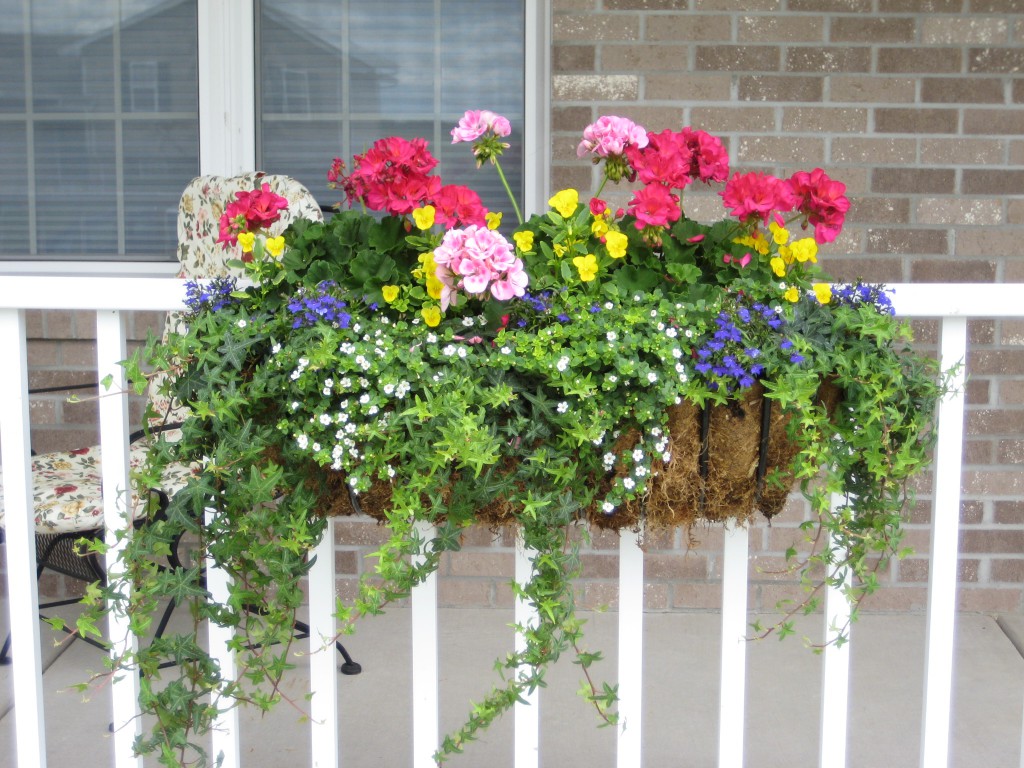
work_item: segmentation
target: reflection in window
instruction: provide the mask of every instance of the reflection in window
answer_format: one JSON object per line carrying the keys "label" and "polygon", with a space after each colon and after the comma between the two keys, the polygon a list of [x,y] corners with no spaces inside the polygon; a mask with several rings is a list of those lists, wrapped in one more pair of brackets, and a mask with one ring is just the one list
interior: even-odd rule
{"label": "reflection in window", "polygon": [[258,163],[263,171],[292,175],[304,183],[325,205],[336,203],[338,193],[327,189],[325,174],[332,157],[348,160],[378,138],[389,135],[428,138],[445,182],[467,184],[480,192],[487,207],[508,212],[506,196],[495,173],[477,169],[468,146],[450,146],[450,130],[467,109],[488,109],[508,116],[514,127],[511,146],[502,163],[514,191],[522,189],[522,133],[524,106],[524,1],[518,0],[368,0],[260,0],[258,15]]}
{"label": "reflection in window", "polygon": [[0,145],[0,259],[50,258],[64,260],[135,259],[174,260],[176,228],[166,226],[168,211],[175,211],[180,192],[198,170],[197,0],[32,0],[0,0]]}

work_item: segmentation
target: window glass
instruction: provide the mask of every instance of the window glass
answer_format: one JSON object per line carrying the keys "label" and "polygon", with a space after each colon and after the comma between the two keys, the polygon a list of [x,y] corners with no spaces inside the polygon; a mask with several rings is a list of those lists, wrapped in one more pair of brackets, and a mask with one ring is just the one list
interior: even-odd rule
{"label": "window glass", "polygon": [[0,0],[0,258],[79,260],[174,260],[177,227],[167,220],[187,182],[198,173],[197,0]]}
{"label": "window glass", "polygon": [[444,182],[466,184],[480,193],[489,209],[512,212],[495,172],[487,168],[477,170],[469,145],[451,146],[450,130],[467,109],[488,109],[507,116],[513,125],[512,147],[502,159],[502,166],[516,195],[522,197],[522,134],[524,103],[524,3],[520,0],[346,0],[261,0],[257,17],[258,105],[258,163],[261,170],[295,176],[326,206],[338,201],[338,192],[326,188],[326,172],[333,156],[348,162],[376,139],[390,135],[428,138]]}

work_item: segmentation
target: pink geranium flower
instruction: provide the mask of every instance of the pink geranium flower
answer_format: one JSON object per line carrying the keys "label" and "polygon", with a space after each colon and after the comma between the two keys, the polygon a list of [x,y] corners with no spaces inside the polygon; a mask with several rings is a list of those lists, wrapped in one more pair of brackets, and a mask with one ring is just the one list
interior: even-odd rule
{"label": "pink geranium flower", "polygon": [[577,147],[577,156],[581,158],[590,153],[603,157],[622,155],[627,147],[631,145],[640,148],[647,146],[649,136],[643,128],[627,118],[615,116],[602,116],[596,122],[584,128],[583,139]]}
{"label": "pink geranium flower", "polygon": [[528,280],[522,261],[515,256],[513,247],[499,231],[471,224],[463,229],[452,229],[445,233],[441,244],[434,252],[434,260],[437,265],[436,276],[442,282],[441,305],[442,311],[457,303],[459,291],[478,296],[489,290],[496,299],[505,300],[524,295]]}
{"label": "pink geranium flower", "polygon": [[353,157],[353,172],[347,177],[342,176],[343,166],[333,165],[329,173],[345,191],[350,204],[359,202],[371,210],[383,211],[395,215],[405,215],[429,201],[442,185],[440,179],[429,174],[438,163],[430,153],[425,139],[417,138],[410,141],[400,137],[389,137],[376,141],[366,153]]}
{"label": "pink geranium flower", "polygon": [[647,146],[642,148],[633,146],[627,148],[626,155],[639,180],[646,184],[660,184],[670,188],[681,189],[690,183],[691,152],[679,134],[668,129],[657,134],[649,133]]}
{"label": "pink geranium flower", "polygon": [[666,187],[659,184],[650,184],[634,192],[633,197],[629,203],[629,212],[638,220],[634,223],[637,229],[642,229],[646,226],[664,227],[678,220],[681,214],[679,207],[679,198]]}
{"label": "pink geranium flower", "polygon": [[744,174],[737,173],[726,183],[725,189],[719,193],[723,199],[723,203],[739,221],[747,222],[759,217],[765,225],[772,213],[791,211],[796,206],[798,199],[790,184],[771,175],[757,172]]}
{"label": "pink geranium flower", "polygon": [[469,110],[463,116],[456,127],[451,130],[452,144],[463,142],[473,142],[490,132],[499,137],[508,137],[511,132],[511,125],[507,118],[487,110]]}
{"label": "pink geranium flower", "polygon": [[682,143],[688,148],[690,156],[690,163],[689,174],[691,178],[697,178],[705,182],[715,181],[724,182],[728,179],[729,165],[728,153],[719,138],[700,130],[694,130],[685,126],[680,133]]}
{"label": "pink geranium flower", "polygon": [[846,186],[841,182],[830,179],[821,168],[817,168],[810,172],[797,172],[789,180],[789,184],[798,201],[795,206],[806,218],[807,223],[814,227],[814,240],[819,243],[832,242],[841,231],[850,204],[845,195]]}

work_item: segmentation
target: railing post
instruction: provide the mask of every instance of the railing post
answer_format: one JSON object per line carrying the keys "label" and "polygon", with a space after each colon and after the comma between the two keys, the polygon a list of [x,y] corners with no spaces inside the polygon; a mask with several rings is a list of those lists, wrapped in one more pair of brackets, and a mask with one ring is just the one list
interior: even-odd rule
{"label": "railing post", "polygon": [[[228,703],[228,707],[218,713],[212,731],[212,755],[214,760],[222,759],[218,768],[240,768],[239,708]],[[209,620],[208,631],[210,654],[218,665],[223,679],[232,681],[237,675],[236,653],[228,646],[234,635],[233,627],[223,627]],[[212,559],[207,557],[207,586],[212,603],[226,604],[228,600],[230,578],[226,571],[214,565]],[[215,510],[207,509],[205,519],[207,527],[211,527]],[[221,703],[216,695],[213,700],[215,707]]]}
{"label": "railing post", "polygon": [[336,632],[334,613],[336,599],[335,574],[335,519],[328,516],[322,539],[313,552],[315,559],[309,573],[309,630],[310,676],[312,699],[310,705],[313,768],[335,768],[339,767],[338,718],[339,713],[338,700],[337,659],[334,643]]}
{"label": "railing post", "polygon": [[[849,684],[849,642],[839,646],[836,642],[840,632],[845,627],[848,633],[851,609],[845,590],[850,586],[850,570],[846,567],[843,584],[835,586],[829,584],[826,589],[822,689],[821,722],[819,768],[845,768],[847,747]],[[846,502],[844,496],[832,495],[832,511]],[[834,552],[838,546],[830,532],[828,546]],[[834,560],[841,562],[845,557],[845,550],[836,553]]]}
{"label": "railing post", "polygon": [[[514,706],[514,768],[536,768],[539,763],[539,717],[540,703],[539,688],[524,695],[525,703],[517,702]],[[522,586],[530,580],[533,568],[532,556],[536,553],[532,550],[527,550],[523,542],[521,529],[517,529],[515,545],[515,581]],[[515,602],[515,623],[520,626],[527,627],[535,626],[537,621],[536,609],[518,597]],[[516,652],[525,650],[525,640],[517,631],[514,642]]]}
{"label": "railing post", "polygon": [[967,337],[966,317],[948,317],[943,320],[940,351],[940,365],[944,371],[959,365],[951,381],[949,394],[940,402],[938,421],[939,428],[934,467],[934,493],[928,599],[928,626],[921,757],[922,768],[941,768],[948,764],[951,689],[955,623],[958,540],[965,396],[964,390]]}
{"label": "railing post", "polygon": [[[412,631],[413,699],[413,768],[436,768],[432,757],[438,745],[439,723],[438,677],[439,671],[438,654],[437,575],[434,571],[424,581],[413,588],[411,596]],[[421,537],[428,540],[435,536],[435,526],[419,520],[415,527]]]}
{"label": "railing post", "polygon": [[27,352],[24,309],[0,309],[0,360],[4,361],[6,373],[0,377],[0,445],[3,474],[9,614],[12,639],[12,687],[16,695],[15,724],[18,766],[46,766],[46,756],[35,552],[33,487],[30,444],[30,425],[27,377]]}
{"label": "railing post", "polygon": [[644,563],[641,545],[643,533],[642,529],[635,532],[625,531],[620,533],[618,645],[619,717],[617,747],[617,768],[639,768],[642,764],[642,722]]}
{"label": "railing post", "polygon": [[719,768],[742,768],[744,751],[746,635],[747,627],[748,553],[748,529],[744,523],[730,521],[725,523],[722,610],[719,735]]}
{"label": "railing post", "polygon": [[[118,310],[99,310],[97,314],[97,368],[101,381],[108,382],[106,392],[101,391],[99,403],[100,449],[102,464],[102,491],[107,544],[106,565],[109,582],[120,580],[123,572],[119,559],[131,533],[134,511],[132,507],[129,465],[127,384],[125,373],[120,363],[127,357],[124,316]],[[134,755],[134,742],[141,729],[138,705],[140,687],[137,673],[115,675],[111,685],[113,713],[115,763],[119,768],[142,767],[142,758]],[[117,658],[126,652],[134,652],[138,644],[129,629],[129,616],[113,608],[108,614],[112,657]],[[123,589],[127,592],[131,587],[125,582]]]}

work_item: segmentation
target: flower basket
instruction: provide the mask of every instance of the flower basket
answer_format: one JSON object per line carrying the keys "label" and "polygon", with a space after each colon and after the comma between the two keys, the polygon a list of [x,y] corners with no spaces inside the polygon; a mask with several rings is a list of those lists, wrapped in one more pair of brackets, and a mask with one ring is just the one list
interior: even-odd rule
{"label": "flower basket", "polygon": [[[818,169],[783,179],[759,173],[729,175],[727,151],[717,138],[690,128],[651,134],[625,118],[606,117],[587,127],[578,151],[601,168],[601,185],[588,201],[571,189],[554,194],[548,210],[523,218],[510,192],[515,223],[487,210],[471,189],[441,183],[425,141],[389,137],[355,158],[351,171],[336,159],[327,177],[358,210],[341,210],[327,223],[298,220],[271,242],[262,233],[284,202],[255,189],[227,207],[220,228],[225,247],[241,248],[249,286],[224,278],[191,292],[188,331],[146,351],[150,365],[169,373],[167,395],[193,408],[177,444],[157,443],[150,472],[171,460],[204,462],[203,472],[171,502],[167,521],[140,529],[121,555],[135,591],[128,597],[115,582],[104,589],[110,605],[144,616],[161,597],[190,598],[195,616],[244,630],[253,645],[242,644],[247,682],[276,685],[283,671],[301,581],[329,516],[367,513],[389,532],[357,597],[337,614],[343,623],[384,609],[433,572],[470,525],[515,526],[534,559],[530,581],[513,589],[539,613],[521,648],[498,663],[503,680],[479,703],[465,725],[440,744],[438,762],[457,751],[530,689],[544,684],[544,671],[563,653],[573,653],[585,671],[600,655],[585,651],[574,607],[579,542],[587,527],[657,529],[778,514],[796,483],[836,546],[813,549],[802,567],[838,585],[852,571],[854,602],[875,589],[869,563],[898,553],[907,480],[927,463],[931,418],[942,384],[934,363],[912,353],[908,326],[895,318],[883,286],[831,286],[817,267],[818,246],[835,240],[849,206],[843,186]],[[181,760],[193,755],[190,737],[213,726],[213,711],[200,703],[206,694],[274,703],[219,677],[214,662],[193,640],[144,648],[119,662],[148,669],[174,660],[190,695],[153,693],[142,709],[156,715],[157,728],[142,750],[177,743]],[[228,603],[210,604],[198,571],[168,575],[149,569],[148,558],[182,529],[195,532],[211,559],[234,575]],[[512,127],[504,117],[469,111],[452,134],[454,143],[471,142],[479,165],[491,164],[505,183],[499,160]],[[716,223],[699,222],[684,215],[683,192],[689,185],[719,183],[728,217]],[[605,722],[614,722],[614,687],[597,685],[588,673],[584,694]],[[622,208],[601,197],[607,183],[633,184]],[[833,493],[857,498],[856,505],[830,506]],[[284,643],[279,654],[265,651],[268,639]],[[239,614],[245,604],[266,606],[257,614]],[[423,539],[421,522],[433,525],[434,538]]]}

